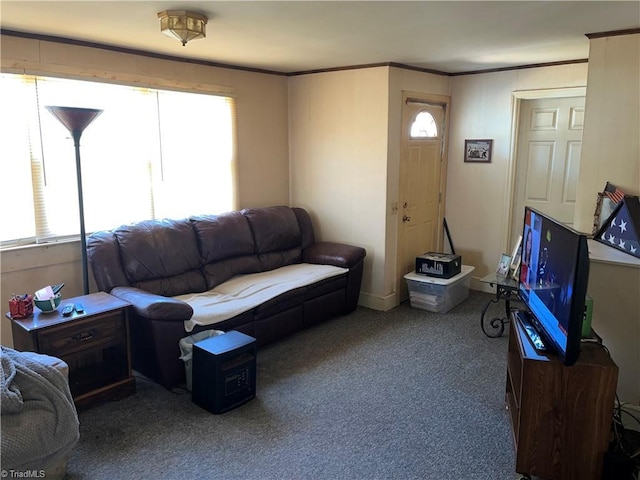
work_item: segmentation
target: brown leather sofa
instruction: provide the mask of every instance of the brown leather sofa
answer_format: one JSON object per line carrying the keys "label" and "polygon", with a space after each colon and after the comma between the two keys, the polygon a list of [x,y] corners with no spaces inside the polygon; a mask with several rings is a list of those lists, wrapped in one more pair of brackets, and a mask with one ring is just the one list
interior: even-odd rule
{"label": "brown leather sofa", "polygon": [[[91,234],[87,240],[87,254],[98,288],[131,303],[130,331],[134,369],[169,389],[185,381],[185,369],[180,357],[179,340],[187,335],[208,329],[240,331],[256,338],[260,346],[324,320],[353,311],[357,307],[366,252],[363,248],[331,242],[316,242],[310,216],[303,208],[273,207],[247,209],[214,216],[200,216],[179,220],[151,220]],[[207,326],[198,326],[188,334],[183,322],[191,318],[194,309],[186,303],[170,297],[190,293],[205,292],[239,274],[262,272],[301,262],[332,265],[349,269],[345,273],[307,286],[293,289],[232,318]]]}

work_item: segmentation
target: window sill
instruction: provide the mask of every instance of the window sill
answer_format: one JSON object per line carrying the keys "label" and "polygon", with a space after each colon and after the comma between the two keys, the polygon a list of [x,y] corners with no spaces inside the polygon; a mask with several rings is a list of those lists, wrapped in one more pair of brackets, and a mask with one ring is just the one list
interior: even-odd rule
{"label": "window sill", "polygon": [[78,262],[81,260],[81,250],[79,237],[75,239],[71,239],[42,244],[34,244],[10,247],[3,248],[0,252],[0,273],[4,274],[8,273],[60,264]]}

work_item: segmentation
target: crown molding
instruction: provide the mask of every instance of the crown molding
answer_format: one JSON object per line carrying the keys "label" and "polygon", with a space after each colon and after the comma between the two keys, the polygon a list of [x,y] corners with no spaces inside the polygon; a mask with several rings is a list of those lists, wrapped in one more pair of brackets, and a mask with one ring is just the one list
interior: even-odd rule
{"label": "crown molding", "polygon": [[[478,70],[452,73],[426,68],[418,67],[396,62],[386,62],[318,69],[290,72],[285,72],[203,60],[181,57],[142,50],[62,37],[4,29],[0,29],[0,34],[4,35],[43,41],[101,49],[119,53],[135,55],[164,60],[228,69],[282,76],[297,76],[310,74],[379,67],[391,67],[443,76],[457,76],[481,74],[562,65],[582,63],[587,63],[589,59],[582,59],[552,62]],[[607,36],[640,33],[640,28],[609,32],[605,32],[593,34],[587,34],[587,38],[597,38]]]}
{"label": "crown molding", "polygon": [[592,33],[584,34],[589,40],[593,39],[616,36],[636,34],[640,33],[640,28],[632,28],[630,29],[618,30]]}

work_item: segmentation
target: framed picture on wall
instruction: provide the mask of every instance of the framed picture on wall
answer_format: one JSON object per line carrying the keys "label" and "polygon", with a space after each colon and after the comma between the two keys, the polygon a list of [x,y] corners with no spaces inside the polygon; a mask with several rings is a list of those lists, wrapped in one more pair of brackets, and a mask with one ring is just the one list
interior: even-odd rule
{"label": "framed picture on wall", "polygon": [[470,162],[491,163],[492,147],[493,140],[489,139],[484,139],[480,140],[465,140],[465,151],[464,162]]}

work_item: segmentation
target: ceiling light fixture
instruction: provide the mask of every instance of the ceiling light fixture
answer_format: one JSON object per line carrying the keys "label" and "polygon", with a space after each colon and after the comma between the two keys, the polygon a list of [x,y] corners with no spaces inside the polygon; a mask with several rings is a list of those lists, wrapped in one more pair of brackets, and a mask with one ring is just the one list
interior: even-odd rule
{"label": "ceiling light fixture", "polygon": [[162,32],[166,35],[177,39],[181,41],[184,47],[187,42],[192,40],[206,37],[206,30],[207,18],[203,15],[183,10],[168,10],[157,13],[157,15],[160,20],[160,27]]}

